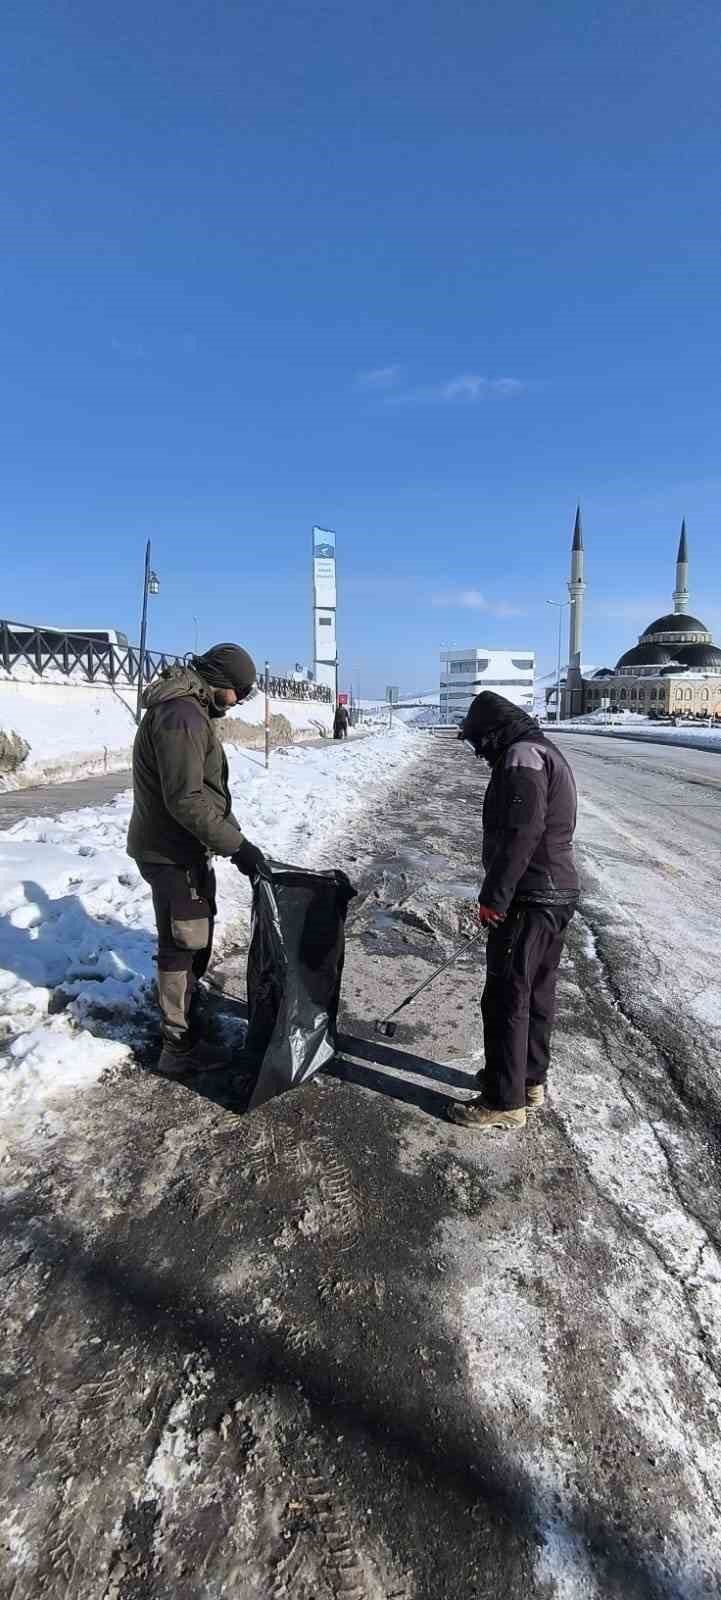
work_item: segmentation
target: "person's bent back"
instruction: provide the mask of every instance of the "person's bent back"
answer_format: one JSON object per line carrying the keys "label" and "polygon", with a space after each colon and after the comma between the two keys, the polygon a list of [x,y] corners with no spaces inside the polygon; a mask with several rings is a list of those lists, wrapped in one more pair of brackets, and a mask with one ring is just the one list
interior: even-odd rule
{"label": "person's bent back", "polygon": [[250,656],[238,646],[226,643],[192,659],[189,667],[171,669],[147,689],[143,698],[145,713],[136,736],[133,754],[134,800],[126,848],[152,889],[158,936],[158,988],[164,1046],[159,1065],[163,1071],[176,1073],[226,1064],[194,1037],[191,1012],[195,989],[210,960],[216,904],[212,855],[229,856],[241,871],[251,874],[263,861],[262,853],[245,838],[232,812],[227,759],[212,724],[233,706],[248,698],[255,686],[256,668]]}

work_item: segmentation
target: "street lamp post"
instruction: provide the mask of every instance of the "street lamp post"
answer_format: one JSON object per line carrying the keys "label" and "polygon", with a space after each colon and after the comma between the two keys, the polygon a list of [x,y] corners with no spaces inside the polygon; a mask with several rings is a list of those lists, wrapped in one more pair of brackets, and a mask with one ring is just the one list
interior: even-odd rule
{"label": "street lamp post", "polygon": [[[361,716],[360,701],[360,668],[352,665],[349,669],[351,703],[354,707],[354,717],[351,718],[352,723],[357,724],[362,720]],[[355,691],[353,680],[355,676]]]}
{"label": "street lamp post", "polygon": [[547,600],[547,604],[558,609],[558,638],[557,661],[557,675],[556,686],[557,690],[556,705],[556,724],[560,724],[561,714],[561,693],[560,689],[561,679],[562,622],[563,618],[563,610],[573,604],[571,600],[560,602]]}
{"label": "street lamp post", "polygon": [[269,766],[270,744],[270,723],[271,719],[270,706],[269,679],[269,664],[266,659],[264,666],[264,763],[266,770]]}
{"label": "street lamp post", "polygon": [[157,594],[159,590],[159,581],[156,574],[150,566],[151,550],[151,544],[149,540],[146,545],[140,646],[139,651],[137,704],[136,709],[136,723],[140,722],[142,714],[142,699],[144,683],[147,628],[147,603],[149,594]]}

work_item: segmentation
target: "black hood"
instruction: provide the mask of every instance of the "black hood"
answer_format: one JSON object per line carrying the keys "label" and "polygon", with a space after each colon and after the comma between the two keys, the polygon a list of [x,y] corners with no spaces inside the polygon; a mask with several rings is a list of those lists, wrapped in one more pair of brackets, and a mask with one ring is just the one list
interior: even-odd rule
{"label": "black hood", "polygon": [[460,727],[459,738],[471,744],[478,755],[482,756],[491,763],[514,741],[525,734],[540,734],[537,720],[505,698],[490,691],[484,691],[474,699]]}
{"label": "black hood", "polygon": [[257,674],[255,665],[249,654],[243,648],[231,643],[223,643],[213,647],[203,655],[190,657],[193,669],[212,689],[234,689],[240,702],[246,698],[255,685]]}

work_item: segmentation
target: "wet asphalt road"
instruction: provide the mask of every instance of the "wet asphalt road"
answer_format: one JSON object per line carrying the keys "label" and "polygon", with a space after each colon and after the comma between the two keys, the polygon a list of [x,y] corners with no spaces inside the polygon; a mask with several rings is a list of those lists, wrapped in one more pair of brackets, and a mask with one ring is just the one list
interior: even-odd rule
{"label": "wet asphalt road", "polygon": [[[573,746],[581,793],[580,853],[587,892],[561,973],[559,1021],[549,1106],[521,1134],[472,1137],[443,1120],[446,1098],[467,1093],[481,1060],[478,951],[424,993],[390,1045],[376,1037],[372,1021],[432,969],[464,931],[478,878],[483,769],[462,751],[428,740],[396,793],[342,848],[361,891],[349,923],[341,1054],[335,1073],[246,1117],[236,1081],[162,1082],[137,1064],[75,1099],[72,1118],[13,1160],[1,1269],[8,1406],[0,1486],[7,1499],[5,1600],[216,1600],[559,1600],[702,1600],[719,1595],[721,1272],[715,1116],[720,1082],[706,990],[715,980],[717,940],[708,932],[715,778],[697,763],[655,771],[618,745],[618,760]],[[686,905],[689,946],[681,963],[677,937],[656,928],[656,894],[670,917]],[[243,956],[222,965],[229,988],[243,992]],[[239,1030],[242,1008],[220,1001],[215,1022]],[[684,1023],[689,962],[698,1036]]]}
{"label": "wet asphalt road", "polygon": [[[50,784],[13,790],[0,790],[0,831],[29,816],[57,816],[67,811],[107,804],[119,794],[125,792],[132,787],[132,771],[128,770],[93,776],[64,783]],[[338,748],[331,739],[318,739],[301,741],[312,748]],[[353,738],[367,738],[367,734],[362,731],[354,733]],[[250,748],[240,748],[240,754],[250,756]],[[255,754],[252,759],[262,762],[262,752]]]}
{"label": "wet asphalt road", "polygon": [[[575,763],[574,750],[579,761],[589,757],[591,762],[603,763],[607,770],[625,770],[641,775],[645,773],[663,780],[681,778],[691,783],[700,782],[718,788],[721,797],[721,741],[718,751],[687,748],[679,744],[655,744],[645,740],[619,739],[601,735],[588,735],[561,731],[557,734],[551,733],[568,759]],[[615,781],[612,775],[609,780],[609,790],[615,790]],[[594,769],[585,762],[583,770],[590,772]],[[663,790],[659,789],[659,798],[663,800]]]}
{"label": "wet asphalt road", "polygon": [[117,795],[131,788],[131,772],[127,770],[67,782],[0,792],[0,830],[6,829],[26,816],[57,816],[67,811],[107,804]]}

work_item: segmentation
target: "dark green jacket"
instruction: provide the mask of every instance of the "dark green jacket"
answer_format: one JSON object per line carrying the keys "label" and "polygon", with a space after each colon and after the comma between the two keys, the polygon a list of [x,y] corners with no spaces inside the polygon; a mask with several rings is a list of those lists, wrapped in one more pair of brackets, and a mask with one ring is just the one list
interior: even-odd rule
{"label": "dark green jacket", "polygon": [[240,847],[244,837],[232,814],[227,761],[208,709],[212,692],[198,675],[186,668],[175,668],[148,688],[142,700],[146,709],[136,735],[133,754],[134,801],[127,842],[128,853],[137,861],[190,865],[204,859],[208,853],[230,856]]}

